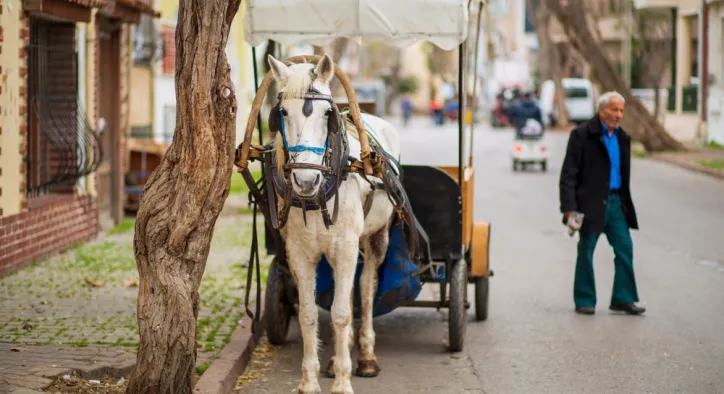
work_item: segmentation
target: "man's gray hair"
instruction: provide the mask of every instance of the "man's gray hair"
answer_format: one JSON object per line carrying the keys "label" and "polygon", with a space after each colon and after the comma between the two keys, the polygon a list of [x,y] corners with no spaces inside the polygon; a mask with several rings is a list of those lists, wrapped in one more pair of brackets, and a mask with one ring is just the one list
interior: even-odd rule
{"label": "man's gray hair", "polygon": [[602,94],[599,98],[598,108],[607,107],[609,104],[612,98],[614,98],[621,101],[625,104],[625,100],[623,96],[619,93],[615,91],[612,91]]}

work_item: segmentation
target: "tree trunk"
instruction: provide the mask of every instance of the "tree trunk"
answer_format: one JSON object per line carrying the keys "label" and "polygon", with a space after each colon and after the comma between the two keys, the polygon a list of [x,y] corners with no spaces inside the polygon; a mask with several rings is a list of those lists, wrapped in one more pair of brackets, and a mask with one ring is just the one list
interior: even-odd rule
{"label": "tree trunk", "polygon": [[[553,79],[555,87],[555,93],[557,113],[557,127],[564,128],[568,128],[570,125],[569,115],[566,102],[567,98],[565,89],[562,82],[563,77],[559,68],[553,68]],[[552,52],[558,53],[558,49],[553,49]],[[556,59],[559,56],[553,55]]]}
{"label": "tree trunk", "polygon": [[[269,55],[276,56],[276,42],[273,40],[267,40],[267,44],[265,52],[262,59],[257,59],[261,61],[264,66],[265,74],[271,70],[268,60],[267,60]],[[272,108],[276,105],[278,93],[277,83],[272,83],[269,87],[265,98],[265,102],[268,108]],[[260,82],[263,77],[263,75],[259,77]]]}
{"label": "tree trunk", "polygon": [[550,29],[553,16],[547,7],[539,5],[535,8],[533,0],[527,0],[528,8],[535,11],[534,27],[536,30],[540,45],[540,49],[539,53],[546,57],[539,62],[545,71],[546,79],[550,78],[554,81],[555,89],[555,99],[558,110],[558,127],[567,128],[569,125],[569,116],[566,105],[566,95],[562,84],[562,80],[564,75],[562,68],[561,54],[557,44],[554,43],[550,34]]}
{"label": "tree trunk", "polygon": [[585,14],[582,2],[570,0],[564,8],[558,0],[546,0],[546,4],[550,9],[563,27],[570,43],[587,61],[593,72],[593,79],[606,91],[617,91],[624,96],[626,103],[626,114],[622,123],[624,127],[633,139],[641,142],[648,152],[675,149],[684,149],[683,145],[672,137],[668,133],[661,124],[637,98],[633,96],[597,41],[591,31],[585,18],[576,17]]}
{"label": "tree trunk", "polygon": [[[348,44],[347,38],[342,37],[335,39],[332,43],[332,52],[330,55],[335,63],[339,64],[340,60],[346,49]],[[338,78],[333,78],[330,88],[335,98],[341,96],[345,98],[346,94],[342,85]]]}
{"label": "tree trunk", "polygon": [[660,112],[660,88],[659,84],[655,84],[653,89],[654,93],[654,117],[659,120]]}
{"label": "tree trunk", "polygon": [[384,113],[388,115],[391,114],[391,110],[393,102],[399,95],[400,80],[401,60],[401,51],[397,48],[394,50],[395,54],[395,60],[391,68],[391,73],[389,81],[389,89],[385,102],[384,109]]}
{"label": "tree trunk", "polygon": [[176,75],[177,118],[174,138],[161,163],[147,181],[135,224],[134,249],[139,274],[138,315],[140,338],[136,367],[130,377],[127,394],[191,394],[193,387],[193,376],[196,359],[196,321],[199,310],[199,288],[207,259],[214,225],[227,197],[234,158],[236,99],[225,52],[229,29],[241,0],[180,0],[176,35]]}

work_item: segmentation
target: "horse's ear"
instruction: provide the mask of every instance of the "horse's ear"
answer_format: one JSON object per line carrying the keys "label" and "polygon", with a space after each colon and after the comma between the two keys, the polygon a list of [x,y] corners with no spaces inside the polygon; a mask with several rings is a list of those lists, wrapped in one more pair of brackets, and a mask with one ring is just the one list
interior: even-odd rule
{"label": "horse's ear", "polygon": [[329,84],[329,83],[334,75],[334,64],[331,58],[327,53],[319,61],[314,72],[316,76],[322,80],[325,84]]}
{"label": "horse's ear", "polygon": [[268,62],[274,78],[276,80],[278,88],[280,89],[286,84],[288,76],[288,67],[282,62],[276,59],[270,54],[268,56]]}

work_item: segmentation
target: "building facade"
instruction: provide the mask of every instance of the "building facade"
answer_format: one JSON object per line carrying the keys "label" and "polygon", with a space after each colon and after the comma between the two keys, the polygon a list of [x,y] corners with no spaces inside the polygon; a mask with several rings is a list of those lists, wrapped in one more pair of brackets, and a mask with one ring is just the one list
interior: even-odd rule
{"label": "building facade", "polygon": [[705,102],[703,114],[706,123],[707,141],[724,145],[724,0],[702,0],[702,9],[706,8],[706,20],[708,35],[705,58],[707,67],[704,73],[707,77],[702,83],[706,86],[704,97]]}
{"label": "building facade", "polygon": [[128,85],[130,65],[130,25],[137,23],[141,14],[153,14],[153,9],[143,0],[27,0],[22,2],[3,2],[0,6],[0,75],[2,82],[0,94],[0,274],[8,273],[26,264],[94,237],[102,224],[113,225],[121,220],[122,176],[125,163],[125,138],[128,133]]}

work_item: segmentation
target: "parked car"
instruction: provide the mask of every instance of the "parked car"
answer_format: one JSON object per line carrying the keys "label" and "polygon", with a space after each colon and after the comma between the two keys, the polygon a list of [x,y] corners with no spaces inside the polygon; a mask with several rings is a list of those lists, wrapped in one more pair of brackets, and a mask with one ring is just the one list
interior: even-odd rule
{"label": "parked car", "polygon": [[[575,123],[579,123],[587,120],[593,117],[596,113],[595,98],[595,93],[591,81],[583,78],[565,78],[561,81],[566,92],[566,107],[568,111],[569,121]],[[543,116],[544,124],[546,127],[557,124],[558,114],[555,96],[555,83],[551,80],[547,80],[541,85],[539,102]]]}

